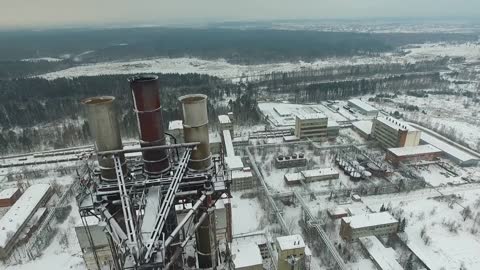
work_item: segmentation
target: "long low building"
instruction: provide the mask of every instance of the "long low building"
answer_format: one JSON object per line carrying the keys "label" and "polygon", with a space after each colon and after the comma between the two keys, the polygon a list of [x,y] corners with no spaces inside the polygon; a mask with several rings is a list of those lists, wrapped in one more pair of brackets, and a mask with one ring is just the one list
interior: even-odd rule
{"label": "long low building", "polygon": [[351,240],[356,239],[360,237],[373,236],[382,236],[397,232],[398,230],[398,222],[390,213],[386,212],[381,212],[375,213],[361,215],[357,215],[349,217],[344,217],[341,221],[340,234],[343,239],[347,240]]}
{"label": "long low building", "polygon": [[377,267],[378,269],[385,270],[405,270],[399,263],[396,259],[396,252],[391,248],[387,248],[381,243],[377,237],[373,236],[365,237],[358,238],[363,247],[368,253]]}
{"label": "long low building", "polygon": [[332,168],[323,168],[319,169],[306,170],[296,173],[288,173],[284,175],[284,179],[287,185],[291,185],[300,184],[301,181],[309,182],[324,181],[324,180],[337,179],[339,178],[339,173],[336,169]]}
{"label": "long low building", "polygon": [[24,227],[40,206],[44,204],[48,199],[51,192],[50,185],[46,184],[31,185],[0,220],[0,259],[6,259],[14,249],[15,243]]}
{"label": "long low building", "polygon": [[380,111],[369,104],[359,99],[351,99],[347,102],[349,106],[354,108],[360,112],[361,113],[368,116],[376,116],[378,113]]}
{"label": "long low building", "polygon": [[392,148],[387,149],[386,155],[385,159],[395,165],[398,165],[400,162],[409,161],[430,160],[428,161],[434,160],[438,158],[442,155],[442,151],[432,145],[426,144],[427,145],[410,146],[406,147]]}

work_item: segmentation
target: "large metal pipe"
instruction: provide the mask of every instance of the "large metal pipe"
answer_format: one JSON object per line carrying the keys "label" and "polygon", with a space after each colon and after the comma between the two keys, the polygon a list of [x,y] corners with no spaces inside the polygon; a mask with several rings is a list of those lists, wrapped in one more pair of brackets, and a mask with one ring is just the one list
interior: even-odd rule
{"label": "large metal pipe", "polygon": [[189,168],[193,170],[206,170],[212,166],[209,140],[208,125],[207,100],[207,95],[195,94],[193,95],[186,95],[179,98],[179,101],[182,103],[184,135],[185,142],[200,142],[200,143],[195,150],[193,150],[189,164]]}
{"label": "large metal pipe", "polygon": [[[82,102],[86,108],[87,116],[90,132],[95,139],[95,147],[97,152],[117,150],[122,150],[123,146],[119,128],[115,106],[115,97],[111,96],[99,96],[84,99]],[[113,158],[109,157],[98,157],[98,161],[101,172],[101,177],[103,181],[107,181],[109,182],[116,181],[116,175]],[[126,173],[126,164],[124,155],[120,152],[123,172]]]}
{"label": "large metal pipe", "polygon": [[[129,80],[133,98],[135,112],[137,116],[140,138],[141,147],[161,146],[166,144],[165,140],[161,101],[160,100],[160,86],[158,76],[152,75],[142,75],[130,78]],[[142,154],[144,163],[144,170],[147,174],[154,175],[162,174],[170,169],[170,165],[167,154],[165,149],[144,151]]]}

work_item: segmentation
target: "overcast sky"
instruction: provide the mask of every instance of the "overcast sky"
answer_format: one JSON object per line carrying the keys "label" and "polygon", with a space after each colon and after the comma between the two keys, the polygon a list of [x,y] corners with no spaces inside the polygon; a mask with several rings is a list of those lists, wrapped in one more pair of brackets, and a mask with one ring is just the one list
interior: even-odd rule
{"label": "overcast sky", "polygon": [[301,19],[344,18],[375,17],[409,17],[480,16],[480,0],[168,0],[24,0],[0,0],[0,27],[31,27],[108,24],[116,23],[151,24],[190,23],[212,21],[237,20]]}

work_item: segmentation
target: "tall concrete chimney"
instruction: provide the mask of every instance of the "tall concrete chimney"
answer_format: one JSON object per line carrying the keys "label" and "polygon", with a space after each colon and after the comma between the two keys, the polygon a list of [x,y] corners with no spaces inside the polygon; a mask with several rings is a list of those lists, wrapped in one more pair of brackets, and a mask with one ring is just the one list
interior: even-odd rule
{"label": "tall concrete chimney", "polygon": [[212,164],[209,140],[208,126],[207,101],[207,95],[195,94],[193,95],[186,95],[178,98],[182,105],[183,115],[183,120],[184,136],[185,142],[201,142],[192,153],[191,159],[188,167],[193,170],[205,170],[211,167]]}
{"label": "tall concrete chimney", "polygon": [[[83,99],[82,103],[86,108],[87,115],[90,132],[95,139],[95,147],[97,152],[113,150],[119,150],[123,149],[123,146],[118,123],[117,116],[117,112],[115,108],[115,97],[111,96],[100,96]],[[103,181],[113,182],[117,180],[113,159],[109,157],[100,157],[99,155],[98,160],[99,166],[101,170],[101,177]],[[125,174],[127,169],[125,158],[123,154],[121,153],[122,169]]]}
{"label": "tall concrete chimney", "polygon": [[[152,75],[143,75],[130,78],[129,80],[133,98],[135,112],[137,116],[141,147],[157,146],[166,145],[165,138],[161,103],[160,98],[160,86],[158,76]],[[170,165],[165,148],[159,150],[151,150],[143,152],[144,170],[148,175],[158,175],[170,170]]]}

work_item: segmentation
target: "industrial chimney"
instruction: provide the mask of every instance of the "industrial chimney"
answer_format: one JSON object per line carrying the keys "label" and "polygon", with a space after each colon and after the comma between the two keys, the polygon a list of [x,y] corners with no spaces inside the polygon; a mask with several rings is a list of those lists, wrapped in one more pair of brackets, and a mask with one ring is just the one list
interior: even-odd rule
{"label": "industrial chimney", "polygon": [[[93,97],[82,100],[82,104],[86,106],[87,115],[90,132],[95,139],[95,146],[97,152],[113,150],[120,150],[124,148],[121,139],[115,106],[115,98],[111,96],[100,96],[98,97]],[[98,156],[98,160],[101,171],[101,177],[103,181],[117,181],[113,158],[109,157],[102,157]],[[125,175],[127,168],[125,158],[121,153],[122,169]]]}
{"label": "industrial chimney", "polygon": [[[166,144],[165,139],[162,111],[160,96],[160,88],[158,76],[152,75],[142,75],[130,78],[129,80],[133,98],[135,112],[137,116],[140,138],[141,147],[160,146]],[[144,171],[150,175],[158,175],[170,170],[170,165],[167,154],[165,149],[143,151]]]}
{"label": "industrial chimney", "polygon": [[205,170],[211,167],[211,156],[209,140],[208,125],[207,102],[207,96],[200,94],[195,94],[193,95],[186,95],[179,98],[179,101],[182,103],[183,117],[184,138],[185,142],[201,142],[192,153],[189,168],[193,170]]}

